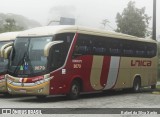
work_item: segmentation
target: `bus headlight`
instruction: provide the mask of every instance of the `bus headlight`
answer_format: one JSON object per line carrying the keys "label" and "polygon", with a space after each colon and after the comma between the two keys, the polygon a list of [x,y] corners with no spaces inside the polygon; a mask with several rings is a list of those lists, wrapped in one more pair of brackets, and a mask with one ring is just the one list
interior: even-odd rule
{"label": "bus headlight", "polygon": [[11,84],[12,82],[12,80],[7,79],[7,83]]}
{"label": "bus headlight", "polygon": [[45,82],[44,80],[41,80],[39,81],[41,84]]}
{"label": "bus headlight", "polygon": [[38,90],[38,93],[42,93],[43,92],[43,88],[42,88]]}
{"label": "bus headlight", "polygon": [[40,81],[36,81],[38,82],[36,82],[34,83],[38,85],[42,83]]}

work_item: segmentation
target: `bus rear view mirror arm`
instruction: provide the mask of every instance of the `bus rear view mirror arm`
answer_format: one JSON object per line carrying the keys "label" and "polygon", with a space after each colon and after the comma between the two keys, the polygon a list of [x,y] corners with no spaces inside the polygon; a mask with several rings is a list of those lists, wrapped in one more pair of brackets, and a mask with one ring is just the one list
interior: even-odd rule
{"label": "bus rear view mirror arm", "polygon": [[12,46],[7,46],[9,47],[5,48],[3,57],[6,59],[8,59],[11,51],[12,50]]}
{"label": "bus rear view mirror arm", "polygon": [[0,50],[0,57],[4,57],[4,52],[7,47],[12,46],[13,46],[13,42],[6,44],[1,47]]}
{"label": "bus rear view mirror arm", "polygon": [[45,45],[44,50],[44,56],[47,57],[48,57],[49,53],[50,50],[52,46],[58,44],[63,43],[63,41],[52,41],[54,42],[49,42],[49,43]]}

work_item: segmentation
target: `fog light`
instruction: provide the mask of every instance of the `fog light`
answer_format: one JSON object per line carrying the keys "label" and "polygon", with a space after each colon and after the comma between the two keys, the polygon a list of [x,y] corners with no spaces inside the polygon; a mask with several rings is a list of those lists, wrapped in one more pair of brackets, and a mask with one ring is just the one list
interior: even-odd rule
{"label": "fog light", "polygon": [[12,91],[9,87],[8,90],[10,93]]}
{"label": "fog light", "polygon": [[38,93],[42,93],[43,92],[43,88],[42,88],[38,90]]}

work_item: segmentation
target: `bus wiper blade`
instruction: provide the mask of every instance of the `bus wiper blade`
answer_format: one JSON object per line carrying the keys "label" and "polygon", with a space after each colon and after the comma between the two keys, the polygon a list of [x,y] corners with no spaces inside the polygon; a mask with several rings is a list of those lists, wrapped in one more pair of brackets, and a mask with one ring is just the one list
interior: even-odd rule
{"label": "bus wiper blade", "polygon": [[[30,66],[31,69],[30,70],[31,73],[33,73],[34,70],[33,69],[30,59],[29,59],[29,45],[30,45],[30,40],[28,40],[29,42],[28,42],[28,46],[27,46],[26,52],[24,53],[24,55],[23,55],[22,59],[19,62],[17,65],[16,69],[14,70],[14,75],[16,73],[19,67],[20,66],[20,69],[21,69],[21,66],[24,66],[24,68],[22,69],[24,73],[24,70],[26,70],[26,68]],[[27,63],[28,65],[26,65]],[[22,65],[20,66],[20,65]]]}
{"label": "bus wiper blade", "polygon": [[27,57],[28,53],[29,46],[30,42],[29,38],[28,40],[28,44],[25,52],[22,58],[22,60],[21,58],[17,65],[13,73],[14,75],[16,73],[19,67],[19,65],[23,65],[25,61],[25,57]]}
{"label": "bus wiper blade", "polygon": [[21,58],[17,65],[13,73],[14,74],[18,71],[19,65],[23,65],[24,64],[24,60],[26,55],[26,52],[25,52],[22,58],[22,60]]}

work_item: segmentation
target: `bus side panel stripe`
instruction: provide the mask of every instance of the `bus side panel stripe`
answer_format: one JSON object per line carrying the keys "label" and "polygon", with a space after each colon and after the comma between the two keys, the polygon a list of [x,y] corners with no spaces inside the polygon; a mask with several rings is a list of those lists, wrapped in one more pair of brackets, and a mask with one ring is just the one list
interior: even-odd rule
{"label": "bus side panel stripe", "polygon": [[100,81],[101,75],[103,62],[103,58],[105,57],[101,56],[93,56],[93,60],[91,72],[90,81],[91,85],[94,90],[98,90],[103,89],[103,85],[102,87]]}
{"label": "bus side panel stripe", "polygon": [[80,69],[83,69],[79,71],[79,74],[81,74],[84,82],[83,86],[84,84],[84,87],[83,88],[85,92],[88,91],[93,91],[93,89],[91,85],[89,77],[90,78],[91,77],[91,73],[93,60],[93,56],[89,56],[91,55],[87,56],[84,56],[79,58],[81,61],[82,59],[82,68]]}
{"label": "bus side panel stripe", "polygon": [[120,57],[111,57],[110,67],[109,72],[108,79],[106,84],[105,89],[109,89],[113,87],[115,84],[117,80],[118,70],[119,72],[119,67]]}
{"label": "bus side panel stripe", "polygon": [[110,65],[111,57],[109,56],[105,56],[103,60],[103,63],[101,75],[101,84],[104,88],[105,87],[108,77]]}
{"label": "bus side panel stripe", "polygon": [[117,82],[119,75],[120,68],[121,60],[121,56],[119,62],[119,68],[118,66],[119,70],[118,68],[117,78],[115,83],[112,87],[111,89],[114,88]]}

